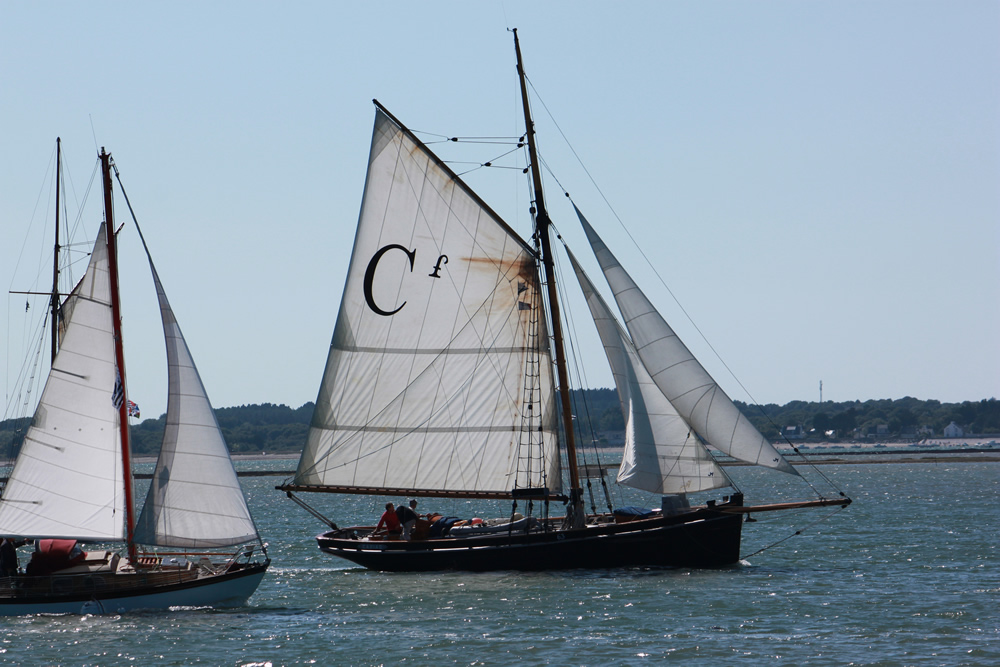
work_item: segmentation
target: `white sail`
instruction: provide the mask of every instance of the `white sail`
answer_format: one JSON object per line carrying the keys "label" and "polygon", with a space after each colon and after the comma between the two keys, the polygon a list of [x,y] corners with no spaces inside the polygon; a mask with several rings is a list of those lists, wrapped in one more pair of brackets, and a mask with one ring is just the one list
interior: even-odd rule
{"label": "white sail", "polygon": [[617,481],[632,487],[660,494],[679,494],[729,486],[730,480],[689,426],[664,396],[643,367],[634,346],[572,253],[566,249],[596,325],[613,373],[626,424],[626,441]]}
{"label": "white sail", "polygon": [[577,213],[616,300],[631,338],[648,373],[673,406],[706,442],[733,457],[743,461],[797,475],[796,471],[759,431],[752,425],[693,355],[653,306],[590,225],[578,208]]}
{"label": "white sail", "polygon": [[552,372],[534,252],[417,139],[380,109],[376,116],[365,191],[350,266],[328,360],[306,446],[295,477],[295,484],[345,486],[374,493],[386,489],[417,489],[433,491],[504,492],[517,487],[560,487]]}
{"label": "white sail", "polygon": [[203,548],[233,545],[257,539],[257,532],[209,399],[150,257],[149,261],[158,297],[167,350],[168,372],[168,403],[163,441],[146,500],[135,529],[135,542],[143,544],[184,548]]}
{"label": "white sail", "polygon": [[112,324],[111,293],[106,235],[102,225],[85,275],[63,305],[64,335],[15,465],[0,498],[0,535],[110,541],[124,540],[124,491],[118,410],[113,399],[117,379]]}

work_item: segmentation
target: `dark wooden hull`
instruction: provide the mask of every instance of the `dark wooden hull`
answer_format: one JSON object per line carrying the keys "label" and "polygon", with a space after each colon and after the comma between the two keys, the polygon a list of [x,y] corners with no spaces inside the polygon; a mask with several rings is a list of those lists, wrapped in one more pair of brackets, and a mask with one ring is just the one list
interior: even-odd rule
{"label": "dark wooden hull", "polygon": [[112,613],[140,609],[166,609],[171,607],[192,606],[230,607],[243,605],[258,586],[269,565],[270,560],[259,563],[238,564],[223,573],[205,576],[187,572],[97,573],[33,576],[21,575],[0,580],[0,615],[16,615],[40,613]]}
{"label": "dark wooden hull", "polygon": [[456,570],[467,571],[594,569],[629,567],[689,567],[706,568],[726,566],[738,562],[743,517],[739,514],[721,512],[710,508],[702,508],[678,515],[591,526],[582,529],[507,533],[478,537],[441,538],[409,541],[360,539],[354,529],[331,531],[316,537],[320,550],[374,570],[400,572]]}

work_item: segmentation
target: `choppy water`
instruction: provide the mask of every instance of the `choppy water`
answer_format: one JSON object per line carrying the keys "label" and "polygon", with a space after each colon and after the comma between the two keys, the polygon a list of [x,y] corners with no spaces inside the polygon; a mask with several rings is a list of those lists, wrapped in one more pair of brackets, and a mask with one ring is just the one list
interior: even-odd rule
{"label": "choppy water", "polygon": [[[319,552],[311,538],[323,526],[276,491],[274,477],[242,477],[274,564],[249,607],[233,611],[193,610],[113,616],[44,616],[0,619],[0,661],[10,664],[118,665],[176,664],[181,665],[349,665],[656,664],[665,657],[693,664],[718,665],[753,662],[787,665],[1000,665],[1000,463],[939,463],[825,466],[823,472],[847,490],[856,502],[847,510],[739,566],[721,570],[618,571],[598,572],[389,575],[356,569]],[[820,515],[821,509],[790,516],[775,516],[745,526],[744,554],[776,541]],[[337,521],[369,520],[378,515],[378,500],[308,497]],[[749,502],[759,502],[773,474],[751,472],[740,477]]]}

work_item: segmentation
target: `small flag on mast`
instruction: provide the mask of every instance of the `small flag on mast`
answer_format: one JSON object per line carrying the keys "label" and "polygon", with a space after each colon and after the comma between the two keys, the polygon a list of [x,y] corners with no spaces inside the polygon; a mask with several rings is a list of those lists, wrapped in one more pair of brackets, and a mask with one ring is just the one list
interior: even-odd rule
{"label": "small flag on mast", "polygon": [[124,398],[124,388],[120,378],[120,373],[116,370],[116,378],[114,388],[112,395],[112,402],[116,408],[121,408]]}

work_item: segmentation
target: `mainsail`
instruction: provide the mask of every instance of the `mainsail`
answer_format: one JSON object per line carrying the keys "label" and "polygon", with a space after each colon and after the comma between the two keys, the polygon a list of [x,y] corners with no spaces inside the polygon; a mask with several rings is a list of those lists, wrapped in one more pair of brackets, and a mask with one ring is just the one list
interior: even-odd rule
{"label": "mainsail", "polygon": [[552,370],[535,252],[448,168],[407,130],[379,107],[376,116],[364,196],[348,276],[308,438],[294,481],[296,485],[345,487],[369,492],[506,493],[515,488],[560,488]]}
{"label": "mainsail", "polygon": [[598,330],[614,377],[626,424],[626,441],[617,481],[632,487],[660,494],[687,493],[730,486],[730,480],[684,419],[680,416],[646,372],[631,341],[572,253],[566,249]]}
{"label": "mainsail", "polygon": [[121,398],[120,382],[117,377],[113,337],[108,254],[104,226],[100,229],[85,275],[62,306],[64,333],[32,421],[0,501],[0,535],[15,535],[39,538],[66,538],[97,541],[122,541],[124,537],[124,493],[117,403]]}
{"label": "mainsail", "polygon": [[756,428],[751,424],[693,355],[638,287],[578,209],[577,214],[613,293],[626,326],[644,367],[667,399],[702,439],[726,454],[743,461],[797,475],[799,474]]}
{"label": "mainsail", "polygon": [[204,548],[234,545],[257,539],[257,533],[215,415],[200,377],[150,256],[149,262],[158,298],[166,343],[168,367],[168,400],[165,430],[158,459],[145,503],[136,525],[135,541],[142,544],[183,548]]}

